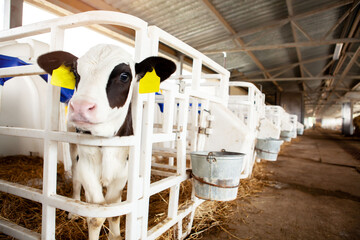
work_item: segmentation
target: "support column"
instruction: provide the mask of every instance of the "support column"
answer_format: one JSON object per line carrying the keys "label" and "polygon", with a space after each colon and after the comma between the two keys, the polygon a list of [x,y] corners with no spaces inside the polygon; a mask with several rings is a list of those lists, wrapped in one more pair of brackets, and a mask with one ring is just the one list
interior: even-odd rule
{"label": "support column", "polygon": [[347,136],[353,135],[353,103],[351,102],[346,102],[342,103],[342,134],[346,135]]}
{"label": "support column", "polygon": [[294,92],[281,92],[280,94],[279,105],[283,107],[285,111],[289,113],[290,114],[294,114],[298,116],[298,121],[302,123],[305,121],[303,121],[304,111],[304,104],[303,95],[302,93]]}
{"label": "support column", "polygon": [[23,5],[23,0],[3,0],[0,4],[0,8],[2,15],[2,26],[0,26],[2,30],[8,29],[20,26],[22,26]]}

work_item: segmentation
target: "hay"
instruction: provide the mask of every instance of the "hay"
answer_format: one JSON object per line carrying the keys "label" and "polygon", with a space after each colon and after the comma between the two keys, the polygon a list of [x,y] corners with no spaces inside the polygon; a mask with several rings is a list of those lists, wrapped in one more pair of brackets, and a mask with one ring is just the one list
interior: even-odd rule
{"label": "hay", "polygon": [[[43,163],[43,159],[38,157],[24,156],[10,156],[0,158],[0,179],[21,184],[38,189],[42,189]],[[42,209],[41,204],[9,194],[4,193],[0,193],[0,218],[8,220],[36,232],[41,233]],[[70,240],[87,239],[87,226],[86,219],[82,217],[75,219],[68,220],[68,213],[62,210],[56,209],[56,239],[68,239]],[[68,197],[72,197],[72,182],[65,178],[64,169],[62,164],[58,164],[57,177],[57,194]],[[100,239],[107,239],[106,235],[108,234],[107,226],[105,225],[102,230],[102,234]],[[4,235],[0,235],[1,239],[13,239]]]}
{"label": "hay", "polygon": [[[267,184],[263,163],[254,165],[253,176],[251,179],[242,180],[239,187],[237,200],[227,202],[207,201],[200,205],[196,210],[192,230],[188,239],[201,239],[204,232],[228,231],[228,225],[231,220],[232,215],[238,207],[238,200],[247,197],[261,192],[263,187]],[[42,189],[43,159],[38,157],[20,156],[13,156],[0,158],[0,179],[13,182],[40,189]],[[0,193],[0,218],[8,220],[39,233],[41,232],[41,204],[5,193]],[[87,238],[87,228],[86,219],[82,217],[75,219],[68,219],[68,213],[62,210],[56,209],[56,239],[66,239],[75,240]],[[169,188],[155,195],[150,197],[149,218],[148,225],[149,229],[165,219],[166,220],[169,201]],[[68,197],[72,197],[72,182],[66,179],[62,165],[58,163],[57,180],[57,194]],[[191,202],[192,180],[182,182],[180,186],[179,209],[185,208]],[[161,236],[158,240],[165,240],[176,239],[176,225]],[[106,223],[101,232],[100,240],[107,239],[109,230]],[[125,215],[121,219],[121,232],[124,237],[125,231]],[[152,175],[151,182],[160,181],[163,177]],[[12,239],[12,238],[0,233],[0,239]],[[190,217],[186,217],[183,221],[183,226],[187,225]],[[126,188],[123,195],[126,199]]]}
{"label": "hay", "polygon": [[197,209],[195,213],[193,225],[191,233],[187,239],[202,239],[204,232],[216,233],[220,231],[224,231],[228,233],[231,237],[236,239],[236,236],[233,236],[229,231],[229,224],[233,219],[234,214],[245,213],[241,208],[241,202],[245,199],[250,196],[258,196],[255,194],[262,192],[263,188],[268,184],[268,177],[264,165],[267,163],[256,163],[253,169],[253,173],[251,178],[241,180],[238,190],[237,199],[230,201],[225,202],[215,201],[207,201],[200,205]]}

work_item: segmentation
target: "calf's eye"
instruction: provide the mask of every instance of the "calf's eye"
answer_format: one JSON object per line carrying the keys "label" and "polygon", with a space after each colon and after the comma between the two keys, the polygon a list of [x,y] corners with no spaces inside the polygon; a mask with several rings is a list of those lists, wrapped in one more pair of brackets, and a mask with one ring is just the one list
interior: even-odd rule
{"label": "calf's eye", "polygon": [[120,74],[120,77],[119,77],[122,82],[128,82],[129,80],[129,74],[125,72],[124,72]]}

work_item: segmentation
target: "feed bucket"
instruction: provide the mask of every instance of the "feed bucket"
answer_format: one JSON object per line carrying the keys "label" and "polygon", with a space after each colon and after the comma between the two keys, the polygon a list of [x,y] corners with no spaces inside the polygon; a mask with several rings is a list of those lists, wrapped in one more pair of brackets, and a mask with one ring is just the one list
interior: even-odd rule
{"label": "feed bucket", "polygon": [[192,174],[195,191],[195,195],[199,198],[207,200],[228,201],[236,199],[240,179],[241,171],[245,154],[241,153],[221,151],[222,152],[212,152],[205,151],[201,152],[191,152],[192,170]]}
{"label": "feed bucket", "polygon": [[286,141],[287,142],[291,142],[292,135],[292,131],[281,131],[280,138]]}
{"label": "feed bucket", "polygon": [[304,131],[304,128],[297,128],[297,135],[303,135]]}
{"label": "feed bucket", "polygon": [[257,154],[259,158],[270,161],[276,161],[277,159],[278,154],[280,150],[280,147],[284,141],[282,140],[269,138],[267,139],[257,139],[257,142],[255,147],[256,151]]}

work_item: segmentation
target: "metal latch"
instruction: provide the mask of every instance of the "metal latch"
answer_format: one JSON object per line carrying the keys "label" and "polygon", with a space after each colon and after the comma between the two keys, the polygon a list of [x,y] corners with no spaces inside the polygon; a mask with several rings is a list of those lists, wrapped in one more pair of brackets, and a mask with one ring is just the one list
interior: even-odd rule
{"label": "metal latch", "polygon": [[199,127],[199,131],[198,132],[199,134],[203,134],[208,135],[213,134],[213,129],[211,128],[203,128]]}
{"label": "metal latch", "polygon": [[211,116],[211,111],[209,110],[204,109],[205,113],[206,112],[210,114],[206,117],[206,119],[208,122],[208,126],[206,127],[199,127],[198,133],[200,134],[204,134],[208,136],[212,134],[213,134],[213,129],[211,127],[212,124],[211,124],[214,120],[215,118],[212,114]]}

